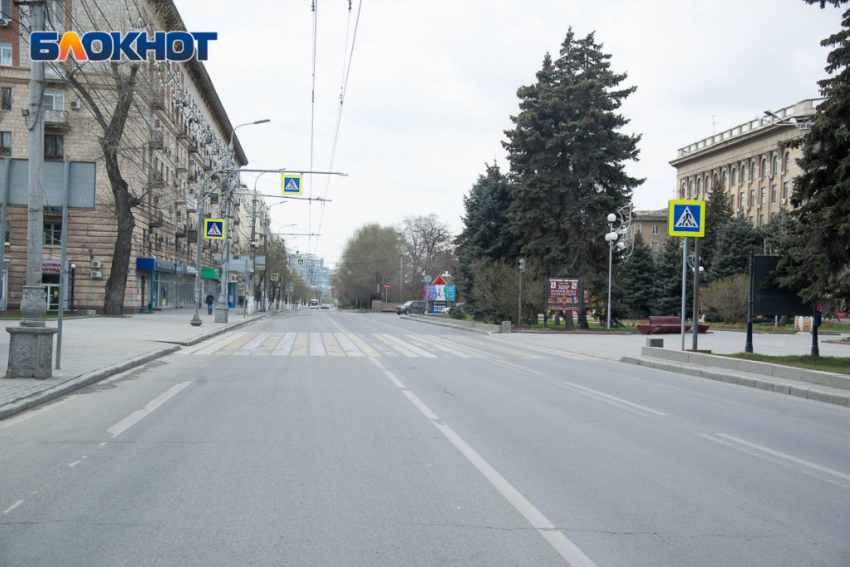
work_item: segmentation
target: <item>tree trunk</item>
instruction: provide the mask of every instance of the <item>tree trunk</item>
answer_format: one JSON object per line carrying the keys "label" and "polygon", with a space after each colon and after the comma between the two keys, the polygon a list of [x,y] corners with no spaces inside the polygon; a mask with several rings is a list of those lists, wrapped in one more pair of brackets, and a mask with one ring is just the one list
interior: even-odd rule
{"label": "tree trunk", "polygon": [[135,224],[135,220],[132,210],[132,198],[129,192],[127,183],[122,178],[118,167],[117,152],[104,150],[107,174],[112,188],[117,226],[117,237],[115,243],[110,274],[105,287],[105,294],[103,310],[105,315],[122,315],[132,246],[132,237]]}
{"label": "tree trunk", "polygon": [[587,315],[586,310],[579,311],[578,324],[578,329],[588,329],[589,325],[587,321]]}
{"label": "tree trunk", "polygon": [[573,317],[573,311],[565,311],[565,317],[566,330],[571,331],[575,330],[575,325]]}

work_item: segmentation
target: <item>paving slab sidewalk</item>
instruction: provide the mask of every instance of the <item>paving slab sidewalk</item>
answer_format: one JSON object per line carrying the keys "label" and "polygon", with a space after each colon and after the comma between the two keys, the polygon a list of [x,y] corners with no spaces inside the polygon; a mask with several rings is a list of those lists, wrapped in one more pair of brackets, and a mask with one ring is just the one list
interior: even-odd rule
{"label": "paving slab sidewalk", "polygon": [[[203,324],[197,328],[189,325],[194,313],[190,308],[173,311],[118,317],[77,318],[65,319],[63,326],[61,369],[53,371],[53,377],[45,380],[0,378],[0,419],[4,418],[94,382],[178,350],[181,345],[194,344],[209,337],[263,318],[270,313],[257,313],[244,318],[240,312],[231,311],[228,324],[216,324],[213,316],[201,315]],[[9,352],[9,334],[4,328],[20,324],[18,320],[8,320],[0,331],[0,375],[5,374]],[[56,327],[57,321],[47,321],[49,327]]]}

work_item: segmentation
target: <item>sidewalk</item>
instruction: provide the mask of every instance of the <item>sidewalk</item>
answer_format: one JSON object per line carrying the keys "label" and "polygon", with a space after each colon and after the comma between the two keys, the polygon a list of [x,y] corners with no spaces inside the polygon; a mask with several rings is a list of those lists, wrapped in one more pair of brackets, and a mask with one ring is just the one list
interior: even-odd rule
{"label": "sidewalk", "polygon": [[[641,348],[646,345],[647,335],[565,334],[521,333],[490,335],[496,339],[536,345],[618,361],[625,356],[641,356]],[[753,334],[754,353],[769,355],[810,355],[812,339],[811,334]],[[727,331],[711,331],[706,334],[699,335],[698,349],[709,350],[716,354],[731,354],[745,351],[746,333]],[[849,335],[844,332],[841,336],[832,335],[820,337],[819,349],[822,356],[850,357],[850,345],[833,344],[825,341],[834,341]],[[652,335],[652,338],[664,338],[664,349],[681,350],[681,334],[670,335]],[[687,333],[685,347],[690,350],[692,342],[692,335]]]}
{"label": "sidewalk", "polygon": [[[196,327],[190,326],[194,311],[190,308],[151,314],[136,314],[119,318],[106,317],[65,319],[63,323],[63,336],[61,370],[54,370],[52,378],[45,380],[0,378],[0,420],[8,416],[73,390],[179,349],[181,344],[199,342],[205,338],[265,317],[272,312],[254,314],[244,318],[241,310],[232,309],[229,314],[229,324],[214,324],[214,316],[207,316],[205,309],[201,314],[202,326]],[[9,334],[4,328],[18,325],[20,320],[6,320],[0,330],[0,364],[5,374],[9,352]],[[47,326],[56,328],[56,320],[49,320]],[[54,369],[56,360],[55,341],[54,342]]]}

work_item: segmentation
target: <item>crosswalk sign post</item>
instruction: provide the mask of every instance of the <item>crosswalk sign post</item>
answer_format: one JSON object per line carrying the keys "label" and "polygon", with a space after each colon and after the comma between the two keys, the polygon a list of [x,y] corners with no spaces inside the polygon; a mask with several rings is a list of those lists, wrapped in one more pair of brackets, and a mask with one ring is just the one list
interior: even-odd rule
{"label": "crosswalk sign post", "polygon": [[282,180],[282,195],[302,195],[302,187],[301,183],[302,179],[301,175],[283,175]]}
{"label": "crosswalk sign post", "polygon": [[279,281],[279,274],[277,273],[272,273],[270,279],[270,281],[275,282]]}
{"label": "crosswalk sign post", "polygon": [[700,264],[699,260],[700,244],[700,238],[705,237],[706,202],[697,200],[670,200],[668,214],[668,235],[673,236],[679,236],[684,237],[682,280],[681,341],[681,349],[685,351],[685,326],[688,259],[688,237],[694,238],[693,286],[692,331],[692,350],[696,353],[698,346],[699,316],[699,296]]}
{"label": "crosswalk sign post", "polygon": [[204,238],[209,239],[213,239],[224,240],[226,232],[225,227],[225,219],[211,219],[204,219]]}

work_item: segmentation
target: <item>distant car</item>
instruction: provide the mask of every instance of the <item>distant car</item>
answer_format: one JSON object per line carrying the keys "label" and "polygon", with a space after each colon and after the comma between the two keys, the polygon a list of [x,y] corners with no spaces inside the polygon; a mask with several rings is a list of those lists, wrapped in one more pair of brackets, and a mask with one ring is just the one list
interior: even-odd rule
{"label": "distant car", "polygon": [[321,309],[331,309],[332,306],[329,304],[322,304],[321,307]]}
{"label": "distant car", "polygon": [[412,301],[408,301],[402,305],[396,307],[396,312],[399,316],[403,314],[408,315],[412,313],[420,314],[424,314],[426,310],[426,302],[423,300],[419,301],[413,300]]}

